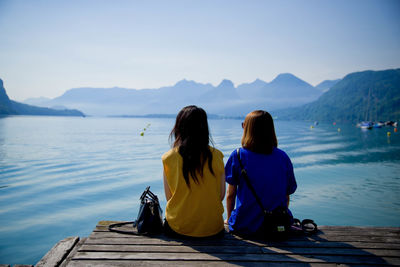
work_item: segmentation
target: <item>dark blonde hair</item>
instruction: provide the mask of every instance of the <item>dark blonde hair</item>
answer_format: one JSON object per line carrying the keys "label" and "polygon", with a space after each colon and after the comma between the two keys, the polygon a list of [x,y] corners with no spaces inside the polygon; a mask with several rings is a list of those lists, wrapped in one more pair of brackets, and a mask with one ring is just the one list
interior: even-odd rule
{"label": "dark blonde hair", "polygon": [[275,131],[273,120],[271,116],[268,112],[261,110],[257,110],[252,112],[247,115],[243,124],[243,134],[241,142],[242,146],[243,147],[257,153],[268,154],[272,153],[274,147],[277,147],[278,144],[276,136]]}
{"label": "dark blonde hair", "polygon": [[206,162],[207,162],[211,173],[214,175],[212,164],[212,154],[209,147],[210,137],[206,111],[201,108],[193,105],[184,107],[177,115],[175,125],[170,134],[170,140],[174,139],[173,148],[177,147],[179,152],[183,159],[183,174],[186,184],[190,187],[190,177],[197,184],[199,179],[196,174],[200,174],[200,179],[203,175],[203,168]]}

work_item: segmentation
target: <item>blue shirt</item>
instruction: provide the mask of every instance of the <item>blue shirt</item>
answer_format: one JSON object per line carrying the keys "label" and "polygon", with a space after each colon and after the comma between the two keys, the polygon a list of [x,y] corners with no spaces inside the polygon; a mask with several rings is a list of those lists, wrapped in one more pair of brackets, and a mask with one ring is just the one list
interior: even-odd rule
{"label": "blue shirt", "polygon": [[[278,148],[274,148],[271,154],[261,154],[253,152],[244,148],[240,148],[240,157],[243,165],[247,172],[250,181],[262,203],[265,209],[271,211],[280,206],[287,206],[287,200],[286,196],[294,193],[297,187],[292,164],[286,153]],[[230,231],[236,231],[245,234],[252,234],[256,232],[263,222],[263,213],[255,198],[240,173],[241,169],[239,163],[236,150],[231,153],[225,167],[226,182],[237,187],[236,207],[232,212],[229,222],[229,227]]]}

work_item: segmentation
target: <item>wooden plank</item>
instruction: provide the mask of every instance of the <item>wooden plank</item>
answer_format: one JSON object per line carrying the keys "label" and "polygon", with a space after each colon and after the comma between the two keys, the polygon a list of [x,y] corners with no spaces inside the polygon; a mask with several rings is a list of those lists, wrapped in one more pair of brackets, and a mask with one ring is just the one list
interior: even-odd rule
{"label": "wooden plank", "polygon": [[[287,240],[294,241],[317,241],[322,242],[326,241],[331,242],[333,241],[338,242],[349,242],[353,241],[372,242],[397,243],[400,243],[400,237],[392,236],[381,236],[377,235],[373,236],[361,235],[350,235],[352,234],[344,235],[333,235],[317,234],[319,235],[305,236],[291,237]],[[128,239],[136,238],[141,239],[152,238],[156,238],[164,240],[176,240],[178,239],[169,238],[162,235],[158,236],[151,237],[141,236],[135,236],[126,234],[122,234],[113,232],[92,232],[89,237],[90,239],[99,238],[130,238]],[[238,237],[226,234],[223,240],[245,240]],[[255,241],[266,243],[268,241],[260,240]]]}
{"label": "wooden plank", "polygon": [[[360,226],[318,226],[318,229],[326,233],[339,233],[345,235],[352,233],[358,233],[358,235],[373,235],[392,234],[396,234],[400,235],[400,227],[380,227]],[[95,231],[108,231],[108,225],[114,223],[120,223],[120,221],[100,221],[96,226]],[[132,226],[125,226],[128,230]],[[225,224],[226,231],[228,232],[227,226]]]}
{"label": "wooden plank", "polygon": [[109,260],[105,261],[99,260],[84,260],[82,261],[78,260],[74,260],[67,266],[72,267],[82,267],[86,266],[105,267],[120,267],[139,266],[143,267],[154,266],[165,266],[169,267],[184,266],[205,267],[212,266],[232,267],[232,266],[267,267],[309,267],[337,267],[337,264],[331,263],[314,263],[290,262],[258,262],[236,261],[227,261],[223,262],[219,261],[159,261],[155,260],[149,261],[127,261]]}
{"label": "wooden plank", "polygon": [[[369,226],[337,226],[321,225],[323,226],[318,226],[319,229],[324,230],[344,231],[355,230],[371,231],[372,228],[375,231],[391,232],[395,232],[399,233],[400,231],[400,227],[389,227]],[[99,227],[108,227],[108,225],[115,223],[121,223],[124,221],[109,221],[105,220],[103,221],[99,221],[96,226],[96,228]],[[227,225],[225,225],[226,230],[227,229]]]}
{"label": "wooden plank", "polygon": [[[111,232],[108,230],[108,226],[96,226],[92,233],[99,233],[97,234],[104,233],[111,233],[120,234],[122,233],[119,233]],[[241,239],[241,237],[236,237],[226,232],[224,238],[227,239],[237,239],[237,238]],[[117,229],[128,231],[132,231],[132,227],[128,226],[122,226],[124,227],[120,227]],[[149,236],[150,237],[160,237],[164,236],[162,233],[161,235],[157,235]],[[128,237],[133,236],[130,234],[121,234],[123,235],[126,237]],[[146,237],[148,236],[143,236]]]}
{"label": "wooden plank", "polygon": [[[307,237],[306,240],[323,242],[324,241],[333,242],[331,241],[340,242],[350,242],[354,241],[371,242],[394,243],[400,243],[400,239],[398,238],[391,237],[377,236],[344,236],[346,235],[340,236],[335,236],[315,235],[313,236]],[[303,239],[298,239],[301,240]]]}
{"label": "wooden plank", "polygon": [[313,241],[314,242],[306,241],[289,241],[277,242],[259,243],[255,241],[249,241],[247,242],[262,246],[281,247],[294,247],[317,248],[346,248],[369,249],[400,249],[400,244],[396,243],[384,243],[380,242],[376,243],[372,242],[361,242],[357,241],[347,242],[329,242],[323,241],[325,242]]}
{"label": "wooden plank", "polygon": [[343,255],[362,256],[368,256],[389,257],[400,257],[400,250],[382,249],[368,249],[346,248],[314,248],[292,247],[288,248],[268,247],[263,247],[262,250],[265,253],[273,254],[276,253],[293,254],[304,255],[338,255],[345,256]]}
{"label": "wooden plank", "polygon": [[116,237],[112,238],[88,238],[87,244],[124,244],[163,245],[214,245],[237,246],[239,245],[244,246],[258,245],[256,246],[288,246],[321,247],[345,247],[368,248],[377,248],[400,249],[400,243],[382,242],[381,241],[377,242],[374,240],[360,240],[354,239],[357,241],[341,241],[319,240],[301,240],[269,241],[245,240],[227,240],[223,239],[219,240],[185,240],[175,239],[141,238],[131,237],[133,238],[123,238]]}
{"label": "wooden plank", "polygon": [[289,248],[275,247],[264,247],[232,246],[166,246],[154,245],[150,246],[136,245],[84,245],[79,248],[79,252],[158,252],[169,253],[173,252],[178,253],[193,253],[197,252],[204,253],[234,253],[249,254],[264,253],[275,254],[282,253],[287,254],[310,255],[314,254],[317,255],[346,255],[390,257],[399,257],[400,253],[400,250],[380,249],[362,249],[364,250],[353,248],[313,248],[293,247]]}
{"label": "wooden plank", "polygon": [[368,226],[329,226],[323,225],[325,226],[318,226],[319,229],[324,230],[342,231],[346,232],[347,231],[360,230],[368,232],[371,232],[371,230],[379,232],[390,232],[399,233],[400,231],[400,227],[380,227],[372,226],[374,227]]}
{"label": "wooden plank", "polygon": [[73,257],[82,245],[83,245],[87,238],[81,238],[77,244],[74,247],[67,257],[59,266],[60,267],[66,267],[69,263]]}
{"label": "wooden plank", "polygon": [[352,247],[360,249],[373,249],[377,248],[400,249],[400,243],[368,242],[353,241],[348,242],[316,241],[292,241],[270,242],[246,240],[213,240],[209,241],[195,240],[167,240],[152,238],[141,238],[133,237],[131,238],[88,238],[85,244],[100,245],[184,245],[188,246],[201,245],[207,246],[211,245],[230,246],[261,246],[284,247],[314,247],[341,248]]}
{"label": "wooden plank", "polygon": [[[110,260],[173,260],[198,261],[196,260],[205,261],[252,261],[250,262],[259,261],[298,261],[294,258],[288,257],[285,255],[281,255],[277,254],[273,255],[267,254],[230,254],[214,253],[210,254],[204,253],[143,253],[145,252],[137,253],[106,252],[99,253],[93,252],[79,252],[74,256],[73,260],[91,260],[95,259]],[[310,261],[305,262],[321,262],[317,259],[310,259]]]}
{"label": "wooden plank", "polygon": [[[114,237],[123,238],[143,238],[141,239],[150,238],[157,238],[167,240],[178,240],[176,239],[184,240],[191,239],[189,238],[185,239],[175,238],[171,238],[162,234],[162,235],[147,236],[141,235],[136,235],[120,233],[107,231],[94,231],[90,234],[89,238],[98,238],[96,237],[104,238],[110,237],[110,238]],[[219,239],[230,240],[235,239],[242,240],[243,238],[226,233],[223,238],[206,238],[205,240],[215,239]]]}
{"label": "wooden plank", "polygon": [[73,248],[77,243],[79,241],[79,237],[68,237],[58,242],[36,265],[38,267],[42,267],[59,266],[64,260],[68,255]]}
{"label": "wooden plank", "polygon": [[189,246],[194,245],[205,245],[203,246],[214,245],[237,246],[237,245],[250,246],[255,246],[251,243],[243,240],[227,240],[223,239],[217,240],[183,240],[175,239],[167,240],[152,238],[92,238],[88,238],[85,244],[107,244],[111,245],[114,244],[119,245],[117,244],[146,245],[185,245]]}
{"label": "wooden plank", "polygon": [[317,229],[319,230],[318,234],[333,235],[344,235],[373,236],[387,236],[400,237],[400,232],[396,231],[377,230],[377,229],[372,228],[368,230],[369,229],[360,229],[354,228],[356,229],[349,229],[344,231],[340,230],[328,229]]}
{"label": "wooden plank", "polygon": [[312,240],[313,238],[306,239],[300,241],[290,240],[278,242],[266,241],[262,241],[232,239],[228,240],[224,239],[208,240],[185,240],[161,238],[151,238],[135,236],[131,236],[130,238],[121,238],[117,237],[111,238],[89,238],[87,243],[94,244],[125,244],[162,245],[221,245],[230,246],[240,245],[244,246],[247,245],[270,246],[295,246],[318,247],[346,247],[369,248],[383,248],[396,249],[400,248],[400,243],[377,242],[372,240],[366,239],[363,241],[355,238],[356,241],[331,241],[333,238],[329,240],[323,239]]}
{"label": "wooden plank", "polygon": [[153,245],[149,246],[141,245],[88,245],[84,244],[79,250],[81,252],[131,252],[155,252],[170,253],[172,252],[179,253],[237,253],[254,254],[259,253],[259,254],[263,253],[262,248],[255,246],[179,246],[173,246]]}
{"label": "wooden plank", "polygon": [[327,263],[362,264],[373,264],[377,265],[390,264],[400,265],[400,258],[368,256],[352,256],[330,255],[309,255],[307,256],[292,254],[230,254],[214,253],[210,254],[204,253],[133,253],[111,252],[104,252],[100,253],[92,252],[77,252],[72,260],[132,260],[136,261],[167,260],[205,261],[238,261],[261,262],[293,262],[322,263],[329,262]]}

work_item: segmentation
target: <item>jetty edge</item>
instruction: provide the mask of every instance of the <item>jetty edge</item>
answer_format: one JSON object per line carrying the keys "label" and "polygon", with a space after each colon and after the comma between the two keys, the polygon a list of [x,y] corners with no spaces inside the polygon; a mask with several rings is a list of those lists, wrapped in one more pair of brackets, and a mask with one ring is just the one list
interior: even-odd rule
{"label": "jetty edge", "polygon": [[[327,226],[320,226],[318,233],[311,236],[294,236],[284,241],[271,241],[247,239],[226,233],[224,238],[220,239],[195,240],[170,238],[163,235],[146,236],[128,235],[108,231],[108,225],[120,221],[100,221],[92,232],[87,238],[69,237],[58,242],[36,265],[37,266],[161,266],[280,266],[335,266],[339,265],[364,266],[400,266],[400,227]],[[128,231],[130,226],[124,226]]]}

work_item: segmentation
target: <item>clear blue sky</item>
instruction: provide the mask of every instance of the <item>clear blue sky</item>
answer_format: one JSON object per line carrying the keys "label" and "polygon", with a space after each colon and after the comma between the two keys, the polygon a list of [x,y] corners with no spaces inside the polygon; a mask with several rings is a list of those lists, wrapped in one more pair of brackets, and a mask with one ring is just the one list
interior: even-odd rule
{"label": "clear blue sky", "polygon": [[183,1],[110,1],[68,0],[62,1],[0,0],[0,76],[4,81],[7,92],[12,99],[21,100],[32,97],[55,97],[74,87],[96,87],[155,88],[174,84],[183,78],[216,85],[224,78],[232,80],[236,86],[259,78],[268,82],[280,73],[289,72],[314,85],[326,79],[341,78],[348,73],[367,69],[378,70],[400,67],[400,0],[349,0],[243,1],[219,0]]}

